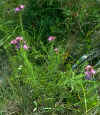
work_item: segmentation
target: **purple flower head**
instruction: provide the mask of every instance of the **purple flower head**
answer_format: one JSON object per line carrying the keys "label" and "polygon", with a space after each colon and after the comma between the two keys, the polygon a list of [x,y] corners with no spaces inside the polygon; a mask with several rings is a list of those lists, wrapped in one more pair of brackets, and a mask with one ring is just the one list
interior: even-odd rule
{"label": "purple flower head", "polygon": [[85,71],[86,79],[89,80],[92,78],[92,74],[93,76],[96,72],[93,68],[93,67],[89,65],[85,67]]}
{"label": "purple flower head", "polygon": [[92,77],[92,73],[88,71],[85,72],[86,78],[88,80],[90,80]]}
{"label": "purple flower head", "polygon": [[20,45],[19,41],[16,45],[16,48],[19,49],[20,49]]}
{"label": "purple flower head", "polygon": [[92,66],[91,65],[87,65],[85,68],[86,71],[90,71],[88,70],[92,68]]}
{"label": "purple flower head", "polygon": [[17,12],[19,12],[21,9],[18,7],[16,7],[15,10]]}
{"label": "purple flower head", "polygon": [[20,6],[15,8],[15,12],[18,12],[22,9],[24,9],[24,5],[23,4],[21,5]]}
{"label": "purple flower head", "polygon": [[13,44],[17,44],[17,41],[15,40],[13,40],[9,43]]}
{"label": "purple flower head", "polygon": [[23,9],[24,7],[24,5],[20,5],[20,8]]}
{"label": "purple flower head", "polygon": [[25,43],[23,47],[25,50],[28,50],[28,47]]}
{"label": "purple flower head", "polygon": [[49,42],[55,40],[57,38],[54,36],[49,36],[48,39]]}
{"label": "purple flower head", "polygon": [[92,75],[93,73],[93,76],[96,72],[91,65],[89,65],[85,67],[85,69],[87,72],[91,72]]}
{"label": "purple flower head", "polygon": [[55,48],[54,51],[57,52],[58,50],[58,48]]}
{"label": "purple flower head", "polygon": [[17,38],[16,36],[16,41],[22,41],[23,39],[23,37],[18,36]]}
{"label": "purple flower head", "polygon": [[91,69],[91,72],[93,75],[97,73],[96,72],[94,69]]}

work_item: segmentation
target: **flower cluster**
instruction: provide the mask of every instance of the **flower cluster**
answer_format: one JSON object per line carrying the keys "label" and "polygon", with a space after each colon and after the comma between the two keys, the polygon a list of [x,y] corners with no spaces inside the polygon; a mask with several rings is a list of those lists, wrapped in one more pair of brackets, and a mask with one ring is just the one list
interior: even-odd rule
{"label": "flower cluster", "polygon": [[20,10],[24,9],[24,5],[21,5],[15,8],[15,12],[19,12]]}
{"label": "flower cluster", "polygon": [[21,41],[23,45],[23,47],[26,51],[27,49],[28,51],[28,46],[26,45],[26,41],[23,40],[23,37],[18,36],[18,37],[15,38],[17,39],[12,40],[10,43],[17,46],[16,47],[18,50],[21,46]]}
{"label": "flower cluster", "polygon": [[92,77],[96,72],[91,65],[89,65],[85,67],[85,72],[86,78],[87,80],[91,80]]}

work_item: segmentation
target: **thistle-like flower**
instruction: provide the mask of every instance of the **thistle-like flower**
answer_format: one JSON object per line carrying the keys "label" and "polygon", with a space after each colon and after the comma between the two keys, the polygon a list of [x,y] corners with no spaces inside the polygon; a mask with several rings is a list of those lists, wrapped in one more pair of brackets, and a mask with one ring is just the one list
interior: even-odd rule
{"label": "thistle-like flower", "polygon": [[91,80],[93,75],[96,73],[96,72],[91,65],[89,65],[85,67],[85,72],[86,78],[87,80]]}

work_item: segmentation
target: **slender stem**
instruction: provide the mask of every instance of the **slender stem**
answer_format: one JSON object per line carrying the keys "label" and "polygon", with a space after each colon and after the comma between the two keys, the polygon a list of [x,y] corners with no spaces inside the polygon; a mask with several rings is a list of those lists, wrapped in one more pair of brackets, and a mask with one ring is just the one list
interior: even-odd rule
{"label": "slender stem", "polygon": [[87,102],[85,89],[84,88],[82,83],[81,86],[82,84],[82,88],[84,96],[85,107],[86,115],[87,115],[88,110],[87,107]]}
{"label": "slender stem", "polygon": [[22,16],[23,15],[19,14],[20,23],[21,29],[23,35],[24,37],[24,32],[22,20]]}

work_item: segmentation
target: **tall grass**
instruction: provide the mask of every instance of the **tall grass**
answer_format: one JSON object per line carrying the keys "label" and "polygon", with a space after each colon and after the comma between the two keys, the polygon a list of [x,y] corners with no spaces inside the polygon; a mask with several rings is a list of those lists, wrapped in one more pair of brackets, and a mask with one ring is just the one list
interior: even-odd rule
{"label": "tall grass", "polygon": [[[36,0],[23,1],[18,2],[9,0],[9,1],[2,2],[2,6],[0,6],[0,13],[1,19],[0,26],[0,49],[1,47],[0,53],[1,57],[0,62],[1,62],[0,90],[0,114],[9,115],[7,114],[16,115],[14,114],[23,115],[33,115],[38,114],[57,115],[61,114],[64,115],[85,115],[100,114],[99,106],[100,108],[99,99],[99,77],[98,73],[94,76],[93,80],[85,80],[84,67],[91,63],[88,60],[84,63],[79,66],[80,62],[80,57],[85,54],[89,54],[91,50],[95,48],[95,47],[99,48],[95,43],[92,45],[95,35],[95,31],[99,31],[99,9],[98,3],[94,0],[91,3],[87,0],[86,1],[82,0],[81,1],[71,0],[65,1],[67,0],[50,0]],[[16,49],[14,45],[10,44],[11,40],[15,39],[17,36],[21,36],[26,42],[28,46],[28,50],[23,49],[23,47]],[[25,4],[25,8],[19,12],[15,12],[15,8],[21,4]],[[48,36],[54,36],[57,38],[50,42],[48,40]],[[98,55],[98,60],[92,60],[93,67],[100,59]],[[1,66],[4,61],[8,65],[5,72],[5,66]],[[77,67],[73,70],[72,66],[77,63]],[[57,52],[53,49],[58,48]],[[96,70],[99,68],[95,68]]]}

